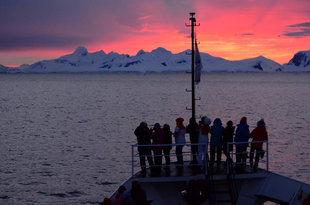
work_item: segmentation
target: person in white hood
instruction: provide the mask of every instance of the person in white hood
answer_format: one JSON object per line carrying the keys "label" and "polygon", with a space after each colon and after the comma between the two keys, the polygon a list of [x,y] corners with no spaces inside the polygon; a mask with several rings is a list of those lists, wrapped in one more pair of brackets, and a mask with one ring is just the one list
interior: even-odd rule
{"label": "person in white hood", "polygon": [[207,154],[208,148],[208,143],[209,139],[208,135],[210,131],[210,126],[211,122],[210,118],[206,117],[202,117],[202,118],[198,127],[199,135],[198,139],[198,143],[204,143],[203,145],[199,145],[198,148],[198,152],[197,161],[199,165],[203,165],[202,162],[202,160],[206,161],[208,153]]}

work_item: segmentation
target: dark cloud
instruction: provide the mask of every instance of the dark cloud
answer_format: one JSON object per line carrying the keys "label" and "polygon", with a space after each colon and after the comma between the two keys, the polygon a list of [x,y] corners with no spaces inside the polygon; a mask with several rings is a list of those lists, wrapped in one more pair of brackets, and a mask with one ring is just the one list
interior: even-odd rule
{"label": "dark cloud", "polygon": [[290,25],[287,27],[310,27],[310,22],[307,22],[303,23]]}
{"label": "dark cloud", "polygon": [[[163,1],[120,0],[107,1],[93,0],[51,0],[12,0],[8,1],[0,0],[0,50],[9,49],[9,50],[39,47],[53,48],[56,47],[64,47],[72,45],[77,46],[85,43],[100,42],[100,43],[118,41],[133,36],[142,35],[142,33],[136,33],[145,27],[145,21],[150,21],[152,24],[152,18],[142,19],[140,17],[150,16],[157,14],[163,6]],[[155,20],[167,20],[164,14],[160,18]]]}
{"label": "dark cloud", "polygon": [[247,36],[251,36],[255,34],[251,33],[242,33],[241,35]]}
{"label": "dark cloud", "polygon": [[297,37],[299,38],[302,37],[310,36],[310,29],[301,29],[301,31],[291,32],[290,32],[283,34],[284,36]]}
{"label": "dark cloud", "polygon": [[65,36],[61,35],[61,36],[45,34],[46,35],[36,34],[29,35],[19,34],[0,34],[0,51],[19,50],[29,49],[46,48],[61,48],[76,47],[76,45],[84,45],[88,43],[90,43],[90,39],[74,36]]}
{"label": "dark cloud", "polygon": [[294,30],[285,33],[282,35],[286,36],[300,38],[308,36],[310,36],[310,22],[305,22],[303,23],[295,24],[287,26],[289,28]]}

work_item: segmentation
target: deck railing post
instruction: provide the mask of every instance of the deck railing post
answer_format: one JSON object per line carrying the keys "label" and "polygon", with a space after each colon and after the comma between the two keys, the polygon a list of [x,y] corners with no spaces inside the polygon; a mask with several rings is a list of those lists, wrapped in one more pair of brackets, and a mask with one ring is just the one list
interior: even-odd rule
{"label": "deck railing post", "polygon": [[226,166],[227,174],[229,174],[229,161],[230,161],[228,157],[229,156],[230,157],[229,149],[230,143],[227,143],[227,151],[226,149],[227,153],[226,151],[227,154],[226,159],[227,157],[226,162]]}
{"label": "deck railing post", "polygon": [[206,150],[207,153],[203,153],[207,155],[205,157],[206,159],[204,161],[205,165],[204,163],[205,171],[205,176],[209,175],[208,174],[208,170],[209,172],[208,167],[209,161],[208,146],[208,142],[206,142],[206,148],[207,152]]}
{"label": "deck railing post", "polygon": [[269,171],[269,144],[267,139],[266,144],[266,153],[267,151],[266,160],[267,160],[266,167],[267,171]]}
{"label": "deck railing post", "polygon": [[134,145],[132,145],[132,177],[134,174]]}

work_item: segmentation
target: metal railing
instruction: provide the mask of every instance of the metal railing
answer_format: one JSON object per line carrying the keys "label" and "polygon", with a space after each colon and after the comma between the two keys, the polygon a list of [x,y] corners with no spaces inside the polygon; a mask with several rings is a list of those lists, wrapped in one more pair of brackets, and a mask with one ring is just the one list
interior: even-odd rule
{"label": "metal railing", "polygon": [[[193,164],[187,163],[193,160],[193,155],[191,151],[191,146],[207,146],[207,152],[208,150],[208,144],[206,143],[186,143],[184,144],[151,144],[143,145],[133,144],[132,147],[132,176],[134,176],[135,172],[139,169],[141,168],[140,163],[140,157],[138,149],[144,147],[148,149],[153,150],[157,148],[172,147],[171,151],[170,152],[170,165],[167,165],[163,162],[165,162],[165,155],[162,150],[160,155],[154,155],[153,151],[151,155],[144,155],[145,157],[145,162],[146,160],[145,167],[146,169],[151,168],[158,167],[167,168],[171,166],[180,167],[187,167],[202,166],[204,169],[206,175],[207,173],[207,155],[206,158],[202,157],[202,164]],[[176,146],[183,146],[182,153],[183,160],[184,164],[178,164],[177,161]],[[148,164],[147,157],[152,157],[153,161],[155,156],[156,157],[162,157],[162,164],[160,165],[156,165],[155,162],[151,165]]]}
{"label": "metal railing", "polygon": [[[238,166],[238,164],[247,165],[251,165],[250,160],[246,160],[252,156],[253,162],[254,165],[255,163],[255,158],[257,154],[260,154],[258,166],[262,168],[265,166],[265,170],[269,172],[269,149],[268,151],[269,146],[268,141],[256,141],[252,142],[233,142],[227,143],[227,152],[231,158],[232,166],[229,166],[229,160],[225,161],[227,162],[227,174],[229,174],[231,170],[228,169]],[[262,148],[263,147],[261,151],[259,151],[251,152],[251,144],[261,143],[263,144]],[[246,151],[239,153],[236,152],[236,145],[244,145],[246,144],[247,146]],[[236,158],[238,154],[242,155],[242,157],[245,157],[244,161],[238,163],[236,159]],[[233,151],[229,151],[229,146],[233,144]]]}
{"label": "metal railing", "polygon": [[[159,147],[163,148],[166,147],[172,147],[170,154],[170,164],[169,166],[165,164],[165,155],[162,151],[160,155],[156,155],[151,151],[151,155],[144,155],[146,160],[145,167],[147,169],[153,167],[159,167],[166,168],[170,166],[180,167],[193,166],[202,166],[198,164],[188,164],[190,163],[177,164],[177,157],[175,148],[178,146],[183,146],[182,154],[184,162],[188,162],[193,160],[193,155],[191,151],[191,146],[207,146],[207,156],[204,158],[202,155],[203,162],[202,160],[202,165],[204,169],[205,174],[208,175],[208,157],[210,153],[208,143],[197,143],[193,144],[189,143],[183,144],[152,144],[144,145],[132,144],[132,169],[131,171],[133,176],[137,170],[141,168],[140,163],[140,156],[138,150],[139,147],[145,147],[150,149],[150,150],[154,150],[154,148]],[[236,162],[236,158],[237,154],[241,154],[236,152],[236,145],[241,144],[246,144],[250,145],[247,148],[245,152],[242,153],[246,156],[245,163],[244,165],[249,165],[250,163],[248,159],[251,154],[254,154],[253,159],[253,165],[255,162],[255,153],[251,152],[250,150],[251,144],[259,143],[263,143],[263,150],[259,152],[258,150],[256,153],[263,154],[264,152],[264,158],[261,158],[259,161],[258,167],[263,168],[265,167],[266,170],[269,171],[269,160],[268,141],[257,141],[253,142],[233,142],[227,143],[227,153],[230,157],[231,161],[226,160],[227,164],[226,169],[227,167],[227,175],[240,163]],[[147,161],[147,157],[152,157],[153,161],[156,156],[162,156],[162,165],[157,165],[154,163],[150,166]],[[230,144],[233,146],[233,150],[229,151]],[[222,160],[225,160],[225,156],[226,155],[222,154]],[[231,164],[228,163],[231,162]]]}

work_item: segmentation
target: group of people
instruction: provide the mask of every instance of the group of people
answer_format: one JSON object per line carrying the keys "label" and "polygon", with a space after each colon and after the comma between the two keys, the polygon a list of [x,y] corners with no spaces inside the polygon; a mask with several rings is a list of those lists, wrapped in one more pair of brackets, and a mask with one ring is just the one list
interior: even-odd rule
{"label": "group of people", "polygon": [[[164,154],[166,165],[170,165],[170,152],[172,148],[172,133],[170,130],[170,125],[166,124],[161,128],[160,124],[156,123],[153,128],[154,129],[149,129],[145,122],[141,122],[139,126],[135,130],[134,132],[137,138],[138,144],[139,145],[138,149],[140,160],[141,170],[141,174],[144,175],[146,174],[146,158],[150,167],[152,167],[153,174],[160,174],[161,170],[162,160],[162,153]],[[151,144],[156,145],[152,147],[146,146]],[[154,154],[154,161],[153,159],[152,150]],[[185,135],[184,137],[184,144],[185,142]],[[157,164],[159,166],[153,166]]]}
{"label": "group of people", "polygon": [[[220,118],[214,119],[212,127],[210,118],[205,116],[197,123],[195,119],[191,118],[188,125],[185,127],[183,118],[177,118],[174,132],[172,133],[168,124],[164,124],[162,128],[159,123],[156,123],[152,129],[149,129],[147,124],[145,122],[141,122],[134,132],[137,138],[138,144],[138,150],[140,159],[141,171],[142,175],[146,175],[146,158],[153,172],[160,175],[163,155],[165,159],[166,169],[170,164],[170,154],[172,147],[172,136],[174,136],[176,149],[175,152],[177,160],[176,164],[182,168],[183,162],[183,148],[186,141],[185,138],[185,134],[189,132],[191,147],[192,161],[189,163],[202,166],[204,161],[206,161],[208,157],[208,153],[209,135],[210,137],[210,167],[214,167],[216,157],[217,168],[219,168],[221,164],[222,151],[227,159],[232,162],[230,155],[230,153],[233,149],[233,144],[228,144],[234,142],[235,142],[236,152],[236,170],[241,172],[245,169],[247,154],[247,148],[249,145],[249,139],[252,138],[252,141],[250,149],[250,165],[256,173],[257,170],[259,159],[263,157],[264,152],[262,148],[263,144],[262,141],[268,140],[268,135],[266,129],[264,120],[262,119],[257,122],[257,127],[250,132],[246,117],[242,117],[239,124],[237,126],[236,131],[232,121],[227,121],[225,129]],[[253,164],[254,155],[255,153],[255,161]],[[147,145],[153,145],[151,147]]]}
{"label": "group of people", "polygon": [[[252,167],[253,167],[254,171],[255,172],[257,171],[259,160],[261,157],[262,159],[264,155],[263,146],[263,141],[267,141],[268,139],[268,134],[266,129],[264,120],[262,119],[257,122],[257,126],[250,132],[246,117],[242,117],[240,121],[240,123],[237,127],[237,128],[234,141],[236,142],[236,163],[237,171],[241,172],[245,170],[244,169],[246,164],[248,142],[249,138],[252,138],[252,141],[250,149],[250,167]],[[254,168],[253,165],[253,161],[254,155],[255,153],[255,159]]]}

